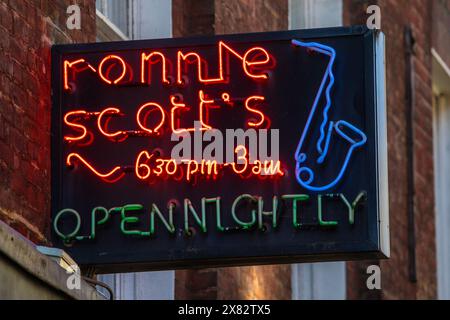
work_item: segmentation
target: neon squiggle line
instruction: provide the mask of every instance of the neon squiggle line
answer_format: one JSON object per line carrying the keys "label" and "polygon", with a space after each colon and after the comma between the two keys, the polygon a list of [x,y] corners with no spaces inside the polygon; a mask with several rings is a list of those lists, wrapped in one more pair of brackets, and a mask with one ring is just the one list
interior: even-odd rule
{"label": "neon squiggle line", "polygon": [[101,173],[98,171],[91,165],[80,155],[77,153],[70,153],[67,157],[66,161],[66,165],[68,166],[72,166],[73,165],[72,160],[72,158],[76,158],[80,161],[91,171],[96,175],[101,178],[107,180],[109,180],[109,182],[115,182],[119,180],[123,177],[125,173],[121,172],[119,176],[112,180],[110,179],[113,174],[117,172],[122,170],[123,169],[119,166],[114,167],[112,170],[106,173]]}
{"label": "neon squiggle line", "polygon": [[[363,145],[367,140],[366,135],[359,129],[344,120],[340,120],[335,123],[332,121],[328,121],[328,112],[331,107],[331,101],[330,92],[334,84],[335,78],[332,70],[336,56],[335,50],[331,47],[315,42],[304,42],[296,40],[291,40],[292,44],[298,46],[307,48],[326,55],[330,57],[327,67],[316,95],[295,153],[296,167],[296,179],[301,186],[312,191],[322,191],[333,187],[340,181],[348,166],[352,154],[355,149]],[[328,184],[321,186],[311,186],[315,176],[312,169],[300,164],[306,161],[307,155],[301,151],[305,138],[311,124],[313,116],[327,81],[329,82],[325,91],[326,99],[326,104],[322,113],[323,119],[320,128],[320,136],[316,144],[316,146],[319,156],[316,163],[323,163],[329,149],[329,145],[331,138],[331,134],[333,130],[339,135],[352,144],[347,153],[343,164],[336,178]],[[342,131],[340,126],[344,126],[351,130],[360,137],[359,142],[353,139]],[[306,181],[302,180],[301,175],[305,173],[308,175]],[[325,128],[327,125],[327,132],[325,135]]]}

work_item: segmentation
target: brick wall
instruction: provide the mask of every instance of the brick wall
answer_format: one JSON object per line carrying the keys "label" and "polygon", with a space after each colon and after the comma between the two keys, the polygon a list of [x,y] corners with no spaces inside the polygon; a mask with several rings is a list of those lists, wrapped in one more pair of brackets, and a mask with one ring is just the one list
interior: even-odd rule
{"label": "brick wall", "polygon": [[215,0],[215,33],[218,34],[271,31],[284,30],[288,30],[288,0],[260,0],[256,1],[238,0],[228,1],[230,0]]}
{"label": "brick wall", "polygon": [[[344,24],[365,24],[366,19],[365,10],[368,4],[378,4],[381,9],[381,27],[386,36],[387,99],[390,214],[391,258],[380,262],[382,277],[382,292],[371,292],[365,287],[366,271],[367,265],[378,262],[370,261],[348,263],[348,298],[380,298],[389,299],[398,298],[415,299],[436,298],[436,266],[433,155],[431,54],[432,38],[432,22],[437,20],[445,26],[442,30],[447,30],[450,23],[447,15],[446,22],[432,14],[434,5],[448,1],[396,0],[363,1],[359,0],[344,0]],[[407,138],[408,122],[406,96],[406,65],[404,31],[404,26],[411,26],[416,42],[413,63],[414,119],[413,123],[414,151],[414,173],[413,178],[415,191],[414,202],[414,209],[416,245],[416,260],[417,282],[411,281],[408,269],[410,258],[408,254],[408,184],[408,171]]]}
{"label": "brick wall", "polygon": [[95,0],[79,0],[75,2],[81,7],[81,30],[66,30],[67,6],[76,1],[60,0],[54,1],[40,0],[1,0],[0,5],[0,213],[0,219],[4,221],[35,242],[48,243],[50,231],[50,112],[51,105],[50,88],[50,48],[53,43],[80,42],[95,41]]}
{"label": "brick wall", "polygon": [[291,299],[291,265],[269,265],[267,266],[256,266],[244,267],[224,268],[218,269],[218,298],[223,299]]}
{"label": "brick wall", "polygon": [[[173,29],[174,36],[186,36],[266,31],[283,30],[288,29],[288,0],[275,1],[269,0],[250,1],[238,0],[229,1],[223,0],[208,1],[204,0],[197,1],[189,0],[173,0]],[[191,298],[196,299],[291,299],[290,281],[291,277],[290,265],[274,266],[260,266],[194,270],[182,270],[176,272],[175,283],[175,295],[177,299]]]}
{"label": "brick wall", "polygon": [[172,19],[173,37],[203,35],[214,35],[214,19],[215,3],[211,0],[172,0],[172,13],[173,21]]}

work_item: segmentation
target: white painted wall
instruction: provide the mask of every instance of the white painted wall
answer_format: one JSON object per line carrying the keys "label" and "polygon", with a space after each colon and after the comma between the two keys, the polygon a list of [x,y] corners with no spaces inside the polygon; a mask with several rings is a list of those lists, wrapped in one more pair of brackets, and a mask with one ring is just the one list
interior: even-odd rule
{"label": "white painted wall", "polygon": [[[323,263],[296,264],[292,265],[292,299],[346,299],[346,267],[345,262],[327,262]],[[296,29],[342,26],[342,22],[343,7],[342,0],[289,0],[289,29]]]}

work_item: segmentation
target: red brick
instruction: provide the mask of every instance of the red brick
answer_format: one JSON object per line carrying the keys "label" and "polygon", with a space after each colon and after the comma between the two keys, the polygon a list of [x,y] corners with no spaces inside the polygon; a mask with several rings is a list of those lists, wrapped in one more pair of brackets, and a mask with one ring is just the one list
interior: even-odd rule
{"label": "red brick", "polygon": [[[53,35],[65,29],[65,9],[74,2],[70,0],[13,0],[0,2],[0,122],[0,170],[1,178],[0,199],[1,207],[8,210],[0,214],[0,218],[10,224],[26,236],[41,243],[48,243],[47,239],[43,238],[40,233],[49,236],[50,215],[50,72],[50,47],[51,43],[42,39],[54,39]],[[64,31],[58,42],[95,42],[95,15],[83,15],[83,32]],[[7,216],[7,211],[23,217],[39,232],[35,233],[30,231],[15,219]],[[95,12],[95,0],[80,3],[83,11]]]}
{"label": "red brick", "polygon": [[[1,3],[0,6],[0,25],[6,28],[6,32],[11,33],[12,33],[13,29],[13,14],[11,10],[7,7],[6,3]],[[6,36],[5,30],[4,32],[3,30],[2,35],[2,36]]]}
{"label": "red brick", "polygon": [[[432,8],[438,1],[403,0],[399,1],[378,0],[377,4],[381,7],[382,30],[386,35],[387,87],[389,170],[390,221],[391,241],[391,258],[380,262],[382,277],[382,289],[377,298],[395,299],[436,298],[436,264],[434,220],[434,196],[433,183],[434,179],[433,158],[433,126],[431,77],[431,59],[430,55],[432,22]],[[415,47],[413,83],[414,83],[414,156],[415,218],[417,283],[410,282],[408,271],[409,259],[407,241],[409,232],[407,227],[408,201],[407,185],[409,173],[406,169],[410,160],[407,155],[407,124],[406,111],[408,107],[405,94],[406,86],[405,70],[407,63],[405,59],[404,37],[403,33],[405,25],[411,25],[416,42]],[[347,266],[348,288],[348,297],[356,299],[366,298],[373,294],[365,287],[364,272],[367,262],[351,262]],[[365,24],[365,8],[374,1],[344,0],[345,24]],[[450,25],[450,16],[444,25]]]}

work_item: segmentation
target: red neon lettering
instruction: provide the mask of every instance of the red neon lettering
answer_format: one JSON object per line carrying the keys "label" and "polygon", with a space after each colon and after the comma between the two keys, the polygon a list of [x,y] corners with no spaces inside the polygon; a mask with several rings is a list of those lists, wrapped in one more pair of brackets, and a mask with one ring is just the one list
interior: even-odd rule
{"label": "red neon lettering", "polygon": [[[177,84],[183,84],[182,76],[183,74],[182,62],[184,61],[185,73],[189,64],[195,64],[197,67],[197,80],[204,84],[225,82],[224,67],[224,50],[241,60],[244,73],[249,77],[255,79],[268,79],[267,74],[256,74],[251,68],[257,66],[261,67],[269,63],[271,59],[269,54],[263,47],[253,47],[249,49],[242,55],[226,44],[222,41],[218,42],[218,77],[212,78],[207,78],[208,68],[207,64],[198,53],[192,51],[185,53],[180,50],[177,53]],[[129,68],[131,76],[132,69],[128,67],[124,59],[117,55],[111,54],[103,58],[100,62],[98,68],[98,73],[101,79],[108,84],[118,84],[125,76]],[[152,65],[160,62],[162,73],[161,79],[163,83],[169,84],[167,72],[167,60],[164,54],[158,51],[155,51],[148,54],[141,52],[141,83],[151,83],[151,71]],[[70,90],[69,83],[69,69],[74,69],[73,71],[82,71],[88,68],[94,72],[97,72],[84,58],[71,61],[65,60],[63,64],[64,74],[64,90]],[[117,64],[121,67],[121,72],[115,79],[111,79],[109,75],[112,68]],[[84,68],[75,69],[75,66],[85,64]],[[112,63],[105,68],[105,63],[112,61]],[[146,66],[147,64],[148,76],[146,80]]]}
{"label": "red neon lettering", "polygon": [[231,102],[230,98],[230,94],[225,92],[221,95],[223,101],[227,103],[230,103]]}
{"label": "red neon lettering", "polygon": [[[214,99],[207,99],[202,89],[199,92],[199,101],[200,99],[199,108],[199,120],[202,126],[200,129],[202,131],[206,130],[210,130],[213,128],[205,122],[209,120],[209,109],[218,106],[208,105],[214,103]],[[179,118],[176,119],[176,110],[182,108],[186,111],[190,109],[183,103],[177,101],[177,96],[171,96],[170,101],[173,106],[171,109],[171,126],[172,132],[177,134],[188,131],[195,131],[195,128],[179,128]],[[175,127],[177,122],[177,128]]]}
{"label": "red neon lettering", "polygon": [[[187,63],[195,63],[187,59],[190,57],[194,57],[197,64],[197,78],[199,82],[206,83],[213,83],[222,82],[223,80],[222,61],[219,57],[219,77],[217,78],[207,79],[203,78],[202,73],[202,65],[201,67],[202,59],[198,54],[194,52],[189,52],[185,54],[178,50],[177,57],[177,84],[183,84],[182,76],[181,71],[181,60],[183,60]],[[219,49],[219,53],[221,56],[221,52]]]}
{"label": "red neon lettering", "polygon": [[[177,170],[177,164],[175,160],[174,159],[170,159],[166,161],[166,173],[171,176],[175,174]],[[172,170],[169,170],[170,166],[172,166]]]}
{"label": "red neon lettering", "polygon": [[238,145],[235,149],[235,153],[238,154],[238,152],[242,150],[243,152],[243,154],[237,157],[237,161],[241,160],[245,163],[242,164],[243,166],[241,170],[239,170],[236,168],[236,164],[235,162],[231,163],[232,168],[235,173],[238,174],[242,174],[247,168],[248,163],[247,156],[247,149],[242,145]]}
{"label": "red neon lettering", "polygon": [[[107,125],[109,121],[111,116],[115,114],[121,114],[120,109],[114,107],[110,107],[105,109],[98,115],[97,124],[99,131],[105,136],[109,138],[114,138],[118,137],[122,135],[127,135],[127,131],[117,131],[113,133],[111,133],[107,132]],[[108,116],[107,120],[105,121],[105,125],[106,126],[102,127],[102,119],[104,115]]]}
{"label": "red neon lettering", "polygon": [[[192,52],[184,53],[181,51],[177,51],[177,83],[183,85],[181,61],[185,61],[185,67],[187,62],[191,64],[196,62],[197,66],[197,80],[202,83],[217,83],[225,81],[224,75],[223,48],[225,48],[236,57],[242,61],[242,67],[246,75],[251,78],[260,79],[266,79],[269,77],[265,74],[253,74],[250,69],[253,66],[261,66],[268,63],[270,61],[270,57],[267,51],[261,47],[254,47],[247,50],[243,56],[222,41],[219,41],[218,49],[219,75],[217,78],[209,78],[211,79],[204,78],[203,74],[207,72],[207,69],[202,73],[202,60],[199,54]],[[252,61],[249,57],[250,54],[256,51],[263,55],[263,60]],[[187,58],[194,57],[193,61]]]}
{"label": "red neon lettering", "polygon": [[[68,77],[69,68],[73,68],[76,69],[72,71],[79,72],[85,70],[88,68],[94,72],[96,72],[96,71],[90,64],[85,61],[85,59],[80,59],[70,62],[64,59],[63,68],[63,73],[64,89],[66,90],[70,90],[69,84]],[[82,63],[87,63],[87,67],[78,69],[74,68],[74,66],[80,64],[84,64]]]}
{"label": "red neon lettering", "polygon": [[164,172],[163,170],[164,160],[162,159],[157,159],[156,162],[156,170],[158,170],[153,172],[158,176],[159,176]]}
{"label": "red neon lettering", "polygon": [[[204,158],[201,162],[201,174],[204,175],[212,175],[216,176],[218,173],[217,169],[218,170],[217,166],[218,164],[216,160],[204,160]],[[205,174],[205,165],[207,170]]]}
{"label": "red neon lettering", "polygon": [[260,118],[261,119],[257,122],[248,121],[247,124],[250,126],[254,127],[258,127],[262,125],[264,121],[265,118],[264,113],[249,106],[250,101],[255,100],[259,100],[264,101],[265,98],[262,96],[250,96],[252,97],[248,97],[245,102],[245,108],[251,112],[258,114]]}
{"label": "red neon lettering", "polygon": [[[186,111],[190,109],[190,108],[183,103],[175,101],[177,100],[177,96],[174,95],[170,97],[171,104],[174,106],[171,109],[171,128],[173,133],[179,134],[183,132],[189,131],[193,131],[196,129],[194,128],[186,128],[180,129],[179,118],[175,119],[176,114],[175,113],[177,109],[182,109],[180,108],[186,109],[183,111]],[[175,128],[175,123],[177,123],[177,128]]]}
{"label": "red neon lettering", "polygon": [[[120,57],[116,55],[109,55],[104,58],[101,61],[98,68],[99,74],[102,80],[109,84],[116,84],[121,80],[122,80],[126,73],[126,65],[124,60]],[[121,74],[115,79],[113,80],[108,79],[108,77],[104,74],[103,70],[104,64],[106,61],[110,60],[113,59],[118,60],[121,66],[122,70]],[[107,75],[109,75],[109,71],[108,70]]]}
{"label": "red neon lettering", "polygon": [[[269,77],[265,74],[261,74],[257,75],[251,73],[249,69],[249,67],[256,65],[263,65],[269,62],[270,58],[268,52],[264,49],[260,47],[255,47],[250,49],[248,49],[243,58],[243,64],[242,64],[244,71],[249,77],[258,79],[258,78],[262,79],[266,79]],[[264,55],[264,60],[256,61],[248,61],[248,57],[251,52],[253,52],[254,51],[258,51]]]}
{"label": "red neon lettering", "polygon": [[252,173],[255,175],[260,175],[262,171],[262,165],[260,160],[255,160],[253,164],[255,165],[252,168]]}
{"label": "red neon lettering", "polygon": [[[135,174],[139,180],[146,180],[152,175],[163,178],[172,176],[174,180],[179,181],[184,180],[191,181],[198,176],[209,178],[216,179],[223,168],[230,166],[233,172],[243,178],[249,178],[253,175],[261,179],[285,175],[281,168],[281,162],[272,160],[261,161],[256,159],[251,165],[247,158],[248,152],[244,145],[238,145],[235,150],[236,154],[243,152],[238,156],[238,160],[242,163],[233,162],[220,165],[216,160],[207,160],[203,159],[199,161],[188,159],[181,160],[181,164],[185,165],[185,170],[183,170],[183,166],[177,163],[176,159],[168,159],[158,158],[154,160],[154,166],[151,167],[148,162],[152,159],[153,155],[146,151],[141,151],[138,155],[135,164]],[[240,165],[240,170],[236,167]]]}
{"label": "red neon lettering", "polygon": [[281,169],[281,163],[279,160],[275,162],[274,161],[274,160],[266,160],[265,159],[263,168],[264,172],[264,175],[278,175],[283,176],[284,174],[284,173]]}
{"label": "red neon lettering", "polygon": [[[225,42],[220,41],[219,44],[219,48],[225,47],[230,52],[242,61],[242,66],[244,71],[249,77],[253,78],[257,78],[268,79],[268,77],[266,74],[262,74],[258,75],[252,74],[248,68],[249,67],[253,65],[262,65],[267,63],[270,61],[270,57],[267,51],[264,49],[260,47],[255,47],[248,49],[244,55],[243,57],[229,46],[224,43]],[[252,52],[254,51],[260,51],[264,56],[264,60],[260,61],[249,61],[248,55]],[[221,58],[221,53],[220,56]]]}
{"label": "red neon lettering", "polygon": [[[141,83],[151,83],[151,65],[155,64],[157,61],[153,63],[151,58],[155,56],[158,60],[158,56],[161,61],[162,67],[162,82],[168,84],[171,82],[167,79],[166,62],[165,56],[160,52],[153,52],[147,55],[144,53],[141,54]],[[148,63],[147,62],[148,70],[148,77],[146,82],[145,78],[145,66],[147,61]]]}
{"label": "red neon lettering", "polygon": [[[179,176],[178,180],[185,178],[188,182],[198,175],[216,178],[223,167],[230,166],[233,172],[244,178],[250,175],[260,176],[271,175],[283,175],[280,161],[267,161],[263,163],[259,160],[250,163],[247,157],[248,153],[246,147],[241,145],[236,147],[237,161],[220,165],[216,161],[204,160],[184,160],[185,167],[180,165],[173,159],[155,159],[153,155],[144,150],[138,154],[135,164],[135,173],[138,179],[145,180],[152,176]],[[165,111],[158,103],[148,102],[139,107],[136,114],[136,123],[142,131],[109,131],[108,126],[112,116],[121,115],[121,109],[114,107],[109,107],[100,112],[87,112],[83,110],[76,110],[68,112],[64,117],[64,123],[78,134],[64,136],[65,141],[79,141],[85,139],[87,135],[93,136],[84,125],[80,124],[78,119],[82,119],[93,115],[97,116],[97,126],[100,133],[106,137],[122,141],[130,135],[136,135],[159,134],[165,121]],[[196,65],[197,78],[199,82],[207,84],[225,81],[224,62],[224,50],[234,56],[241,62],[244,73],[249,77],[255,79],[267,79],[268,75],[254,72],[265,66],[271,59],[267,51],[261,47],[253,47],[249,49],[242,55],[220,40],[218,47],[218,77],[208,78],[208,71],[207,64],[197,52],[177,52],[177,83],[182,84],[182,61],[186,70],[189,64]],[[109,84],[117,84],[121,82],[127,73],[133,77],[131,68],[121,56],[111,54],[103,58],[98,65],[98,74],[103,81]],[[141,83],[151,83],[154,64],[161,63],[161,82],[169,83],[167,72],[167,60],[162,52],[141,53]],[[70,153],[66,159],[66,164],[71,167],[75,161],[79,161],[97,176],[109,182],[115,182],[121,179],[125,174],[124,167],[118,166],[107,172],[101,172],[96,169],[78,153]],[[214,129],[209,123],[209,109],[221,107],[213,103],[217,100],[208,97],[203,90],[199,90],[199,120],[201,124],[200,130],[209,130]],[[256,102],[266,100],[263,96],[249,96],[245,101],[246,110],[257,115],[256,119],[247,120],[247,125],[253,127],[259,127],[270,120],[264,113],[256,108]],[[194,131],[196,128],[180,128],[180,119],[176,117],[178,111],[188,111],[189,107],[172,95],[170,101],[172,105],[170,118],[172,132],[179,133],[186,131]],[[64,60],[64,90],[70,90],[69,81],[69,72],[77,72],[87,69],[97,72],[84,58],[72,61]],[[232,99],[228,92],[223,92],[220,97],[226,103],[231,104]],[[155,111],[160,113],[151,125],[147,121],[150,114]]]}
{"label": "red neon lettering", "polygon": [[209,130],[213,128],[212,127],[205,123],[204,121],[203,112],[205,106],[206,119],[210,119],[209,118],[208,114],[209,116],[208,109],[213,106],[209,106],[208,108],[207,104],[211,104],[215,102],[214,101],[213,99],[206,99],[203,91],[201,89],[199,92],[200,105],[199,103],[199,120],[202,126],[201,130],[202,129],[205,128],[205,130]]}
{"label": "red neon lettering", "polygon": [[[141,163],[141,159],[144,155],[146,157],[147,161],[150,160],[153,155],[154,154],[150,155],[147,151],[143,151],[138,154],[138,155],[135,166],[135,173],[138,178],[142,180],[144,180],[148,178],[150,176],[151,172],[151,168],[145,163]],[[139,170],[143,168],[144,170],[145,168],[145,174],[141,174]]]}
{"label": "red neon lettering", "polygon": [[[187,166],[186,180],[189,181],[190,181],[192,175],[198,171],[198,162],[195,160],[189,160]],[[192,168],[192,164],[196,165],[195,166],[195,169]]]}
{"label": "red neon lettering", "polygon": [[[159,134],[159,130],[162,126],[164,122],[165,118],[165,113],[162,107],[158,104],[153,102],[149,102],[141,106],[138,110],[136,117],[137,122],[139,126],[142,130],[151,134]],[[148,107],[155,107],[157,108],[153,110],[159,110],[159,111],[161,115],[161,119],[159,123],[152,129],[147,128],[145,125],[145,119],[143,125],[140,119],[141,117],[141,112]],[[146,120],[149,113],[148,112],[145,118]]]}
{"label": "red neon lettering", "polygon": [[69,126],[74,128],[75,130],[80,131],[81,131],[81,135],[77,136],[78,137],[70,136],[64,136],[64,140],[69,141],[78,141],[82,140],[86,137],[87,133],[87,131],[86,127],[80,124],[73,122],[69,122],[68,118],[75,115],[79,117],[82,116],[86,116],[87,112],[83,110],[77,110],[69,112],[64,116],[64,123]]}

